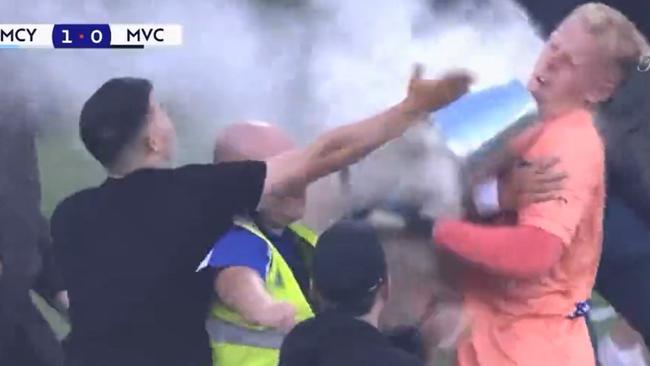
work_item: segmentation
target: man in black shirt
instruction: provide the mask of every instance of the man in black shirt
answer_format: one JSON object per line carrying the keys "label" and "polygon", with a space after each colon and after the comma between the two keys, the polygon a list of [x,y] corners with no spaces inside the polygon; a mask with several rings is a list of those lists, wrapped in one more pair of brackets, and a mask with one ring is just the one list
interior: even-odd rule
{"label": "man in black shirt", "polygon": [[365,222],[341,221],[326,231],[319,238],[313,260],[313,280],[314,290],[321,301],[324,312],[311,319],[298,324],[285,338],[280,351],[280,366],[355,366],[359,365],[388,366],[415,366],[424,365],[423,361],[414,355],[397,348],[377,329],[380,315],[388,298],[390,284],[385,257],[376,230]]}
{"label": "man in black shirt", "polygon": [[424,115],[453,101],[466,91],[470,80],[465,74],[452,74],[440,80],[422,80],[417,71],[409,84],[408,94],[404,101],[376,116],[331,130],[304,149],[286,152],[265,162],[245,162],[187,166],[177,169],[166,168],[173,155],[175,132],[170,120],[153,98],[151,82],[143,79],[124,78],[107,81],[85,104],[80,115],[80,135],[87,149],[107,170],[109,177],[102,185],[75,193],[59,204],[52,217],[52,233],[55,249],[69,293],[72,330],[67,349],[68,364],[125,366],[166,365],[201,366],[211,365],[210,350],[204,324],[211,293],[212,273],[195,270],[214,242],[231,226],[233,215],[252,211],[261,205],[276,210],[291,209],[284,202],[302,194],[309,183],[353,163],[386,142],[399,136]]}

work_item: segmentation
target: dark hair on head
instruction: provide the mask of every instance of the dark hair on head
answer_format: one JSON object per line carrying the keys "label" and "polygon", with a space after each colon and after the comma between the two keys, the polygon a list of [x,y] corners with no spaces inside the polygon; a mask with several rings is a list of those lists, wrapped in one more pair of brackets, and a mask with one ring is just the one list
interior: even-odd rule
{"label": "dark hair on head", "polygon": [[79,122],[81,138],[89,153],[105,167],[109,168],[115,164],[126,146],[133,141],[145,125],[149,108],[151,91],[153,87],[148,79],[124,77],[111,79],[101,86],[85,103],[82,109]]}

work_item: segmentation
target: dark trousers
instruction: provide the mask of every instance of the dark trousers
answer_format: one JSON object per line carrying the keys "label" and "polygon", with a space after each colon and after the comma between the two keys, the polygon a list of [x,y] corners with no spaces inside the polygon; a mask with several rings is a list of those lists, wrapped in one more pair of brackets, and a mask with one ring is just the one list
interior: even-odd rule
{"label": "dark trousers", "polygon": [[13,366],[63,366],[63,353],[59,343],[51,329],[44,319],[34,318],[30,324],[18,324],[14,329],[13,336],[6,340],[3,354],[0,358],[0,365]]}
{"label": "dark trousers", "polygon": [[29,279],[13,278],[9,282],[6,277],[0,283],[0,366],[63,366],[63,350],[54,333],[47,322],[33,303],[29,294]]}
{"label": "dark trousers", "polygon": [[646,346],[650,347],[650,257],[640,257],[635,261],[631,261],[620,266],[601,265],[597,276],[596,289],[627,321],[631,326],[643,336]]}
{"label": "dark trousers", "polygon": [[646,343],[650,348],[650,222],[627,202],[620,198],[610,185],[607,200],[604,221],[603,251],[596,279],[596,290],[625,318],[632,328],[641,333]]}

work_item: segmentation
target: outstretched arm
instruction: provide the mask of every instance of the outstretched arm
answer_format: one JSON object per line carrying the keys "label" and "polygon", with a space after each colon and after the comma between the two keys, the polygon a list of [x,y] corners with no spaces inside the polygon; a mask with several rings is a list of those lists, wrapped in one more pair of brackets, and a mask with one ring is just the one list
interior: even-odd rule
{"label": "outstretched arm", "polygon": [[404,101],[379,114],[361,121],[336,128],[325,133],[304,150],[296,150],[282,154],[267,161],[267,175],[262,196],[262,205],[273,204],[275,199],[301,193],[309,183],[339,170],[359,160],[387,142],[400,136],[426,114],[449,104],[467,91],[471,79],[465,73],[453,74],[439,80],[425,80],[420,78],[421,71],[416,71],[409,85],[409,92]]}

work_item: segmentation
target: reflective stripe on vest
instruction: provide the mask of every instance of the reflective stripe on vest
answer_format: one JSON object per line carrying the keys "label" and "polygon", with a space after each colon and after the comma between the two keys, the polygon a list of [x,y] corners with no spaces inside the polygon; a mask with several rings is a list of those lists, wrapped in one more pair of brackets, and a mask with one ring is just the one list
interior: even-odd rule
{"label": "reflective stripe on vest", "polygon": [[283,341],[285,334],[279,331],[271,329],[261,330],[254,330],[249,328],[243,327],[215,318],[209,318],[206,323],[206,329],[212,341],[219,343],[225,343],[250,346],[253,347],[273,349],[279,349]]}

